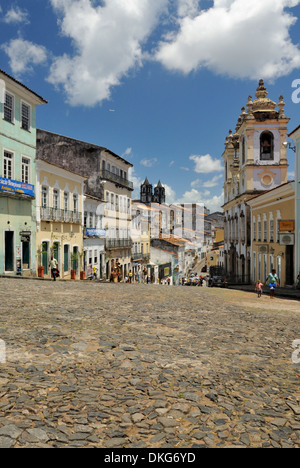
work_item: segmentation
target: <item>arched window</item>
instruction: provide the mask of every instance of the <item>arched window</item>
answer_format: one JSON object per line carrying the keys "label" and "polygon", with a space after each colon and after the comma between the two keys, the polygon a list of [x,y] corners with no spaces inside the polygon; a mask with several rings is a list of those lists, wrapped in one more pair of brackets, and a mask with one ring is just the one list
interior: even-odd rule
{"label": "arched window", "polygon": [[274,160],[274,137],[272,133],[268,131],[266,131],[261,134],[260,141],[260,160],[263,161],[267,161]]}

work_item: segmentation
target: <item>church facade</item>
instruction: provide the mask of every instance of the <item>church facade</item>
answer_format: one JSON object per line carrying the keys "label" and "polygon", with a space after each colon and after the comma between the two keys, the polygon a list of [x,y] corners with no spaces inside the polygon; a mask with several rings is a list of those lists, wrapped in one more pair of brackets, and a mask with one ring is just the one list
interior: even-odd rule
{"label": "church facade", "polygon": [[287,171],[288,167],[287,152],[285,145],[287,134],[287,125],[289,121],[284,112],[285,103],[281,95],[277,103],[268,98],[268,93],[263,81],[260,80],[254,101],[250,95],[247,104],[247,109],[243,106],[234,134],[231,130],[225,141],[225,149],[223,156],[225,177],[224,184],[225,241],[224,252],[224,264],[227,275],[235,282],[242,283],[247,283],[251,281],[251,216],[248,200],[287,182]]}
{"label": "church facade", "polygon": [[140,193],[140,198],[141,202],[147,204],[156,203],[161,204],[165,204],[166,200],[165,189],[159,180],[158,185],[154,188],[154,192],[153,190],[153,186],[149,182],[147,178],[146,178],[144,182],[141,186]]}

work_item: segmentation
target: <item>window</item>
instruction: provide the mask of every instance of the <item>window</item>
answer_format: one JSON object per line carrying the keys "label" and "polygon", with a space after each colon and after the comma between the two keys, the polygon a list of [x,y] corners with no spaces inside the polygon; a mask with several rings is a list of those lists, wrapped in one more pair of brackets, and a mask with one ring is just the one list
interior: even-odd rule
{"label": "window", "polygon": [[270,225],[269,230],[270,228],[269,234],[270,232],[269,236],[270,234],[270,242],[274,242],[274,221],[272,218],[270,221]]}
{"label": "window", "polygon": [[21,128],[28,131],[30,130],[31,123],[30,122],[30,118],[31,110],[30,106],[22,102],[21,105]]}
{"label": "window", "polygon": [[84,212],[84,227],[87,228],[87,212]]}
{"label": "window", "polygon": [[94,228],[94,213],[92,212],[90,212],[89,217],[89,227],[90,229]]}
{"label": "window", "polygon": [[246,150],[245,140],[245,136],[243,136],[242,139],[241,144],[242,142],[242,163],[244,166],[245,162]]}
{"label": "window", "polygon": [[261,229],[261,221],[259,218],[258,223],[258,236],[257,240],[260,241],[261,241],[261,232],[262,234]]}
{"label": "window", "polygon": [[13,154],[8,152],[4,151],[4,159],[3,174],[4,178],[8,179],[12,179],[13,171]]}
{"label": "window", "polygon": [[67,211],[69,210],[69,194],[68,192],[64,192],[64,210]]}
{"label": "window", "polygon": [[260,141],[260,159],[261,161],[265,161],[274,160],[274,137],[272,133],[268,131],[266,131],[261,134]]}
{"label": "window", "polygon": [[5,121],[12,123],[14,122],[14,96],[11,95],[7,93],[5,95],[4,109],[4,113],[3,117]]}
{"label": "window", "polygon": [[73,196],[73,210],[76,214],[78,211],[78,197],[75,193]]}
{"label": "window", "polygon": [[53,207],[55,210],[59,209],[59,191],[58,189],[54,189],[53,192]]}
{"label": "window", "polygon": [[48,207],[48,188],[46,187],[42,187],[42,207],[44,208]]}
{"label": "window", "polygon": [[267,221],[268,220],[264,219],[263,224],[263,238],[264,242],[267,242]]}
{"label": "window", "polygon": [[30,161],[28,158],[22,157],[22,182],[25,183],[29,183],[30,177],[29,178],[30,170]]}

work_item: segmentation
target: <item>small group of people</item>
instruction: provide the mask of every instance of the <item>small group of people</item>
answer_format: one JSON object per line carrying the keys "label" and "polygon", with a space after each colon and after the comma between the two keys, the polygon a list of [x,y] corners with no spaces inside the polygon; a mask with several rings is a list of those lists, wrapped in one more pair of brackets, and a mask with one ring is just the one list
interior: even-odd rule
{"label": "small group of people", "polygon": [[276,287],[280,287],[280,285],[278,277],[274,268],[268,276],[265,282],[263,284],[260,279],[256,282],[255,291],[257,292],[259,299],[262,295],[263,287],[264,286],[268,283],[270,291],[270,299],[274,299],[275,291]]}

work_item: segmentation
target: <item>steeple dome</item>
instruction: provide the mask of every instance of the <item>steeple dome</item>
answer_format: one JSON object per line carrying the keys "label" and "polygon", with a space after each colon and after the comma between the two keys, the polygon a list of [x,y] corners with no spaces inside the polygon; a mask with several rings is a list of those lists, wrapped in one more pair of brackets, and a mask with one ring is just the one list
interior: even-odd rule
{"label": "steeple dome", "polygon": [[276,107],[277,104],[266,96],[268,96],[267,88],[264,86],[264,82],[262,79],[259,81],[259,85],[257,89],[256,95],[256,99],[253,101],[252,106],[252,112],[270,112],[275,111]]}

